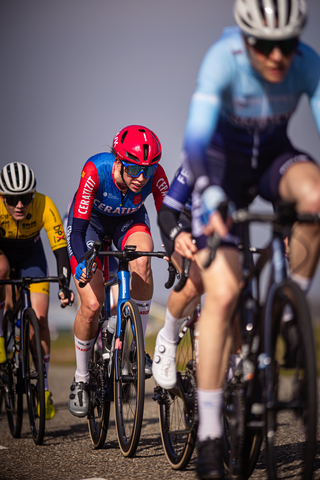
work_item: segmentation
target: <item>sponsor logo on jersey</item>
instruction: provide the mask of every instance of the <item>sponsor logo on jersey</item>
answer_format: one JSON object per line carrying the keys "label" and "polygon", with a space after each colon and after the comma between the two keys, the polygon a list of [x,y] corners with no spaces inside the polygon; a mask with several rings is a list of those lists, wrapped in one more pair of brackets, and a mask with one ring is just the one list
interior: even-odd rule
{"label": "sponsor logo on jersey", "polygon": [[57,224],[59,225],[54,226],[54,230],[57,242],[61,242],[60,241],[65,239],[65,236],[64,231],[62,227],[62,224]]}
{"label": "sponsor logo on jersey", "polygon": [[22,228],[26,230],[28,230],[34,228],[36,225],[36,221],[32,221],[34,222],[26,223],[22,223]]}
{"label": "sponsor logo on jersey", "polygon": [[133,222],[133,220],[131,220],[127,222],[121,227],[121,232],[124,232],[129,229],[130,225],[131,226]]}
{"label": "sponsor logo on jersey", "polygon": [[168,185],[165,179],[164,178],[160,178],[156,183],[156,186],[163,196],[165,196],[168,189]]}
{"label": "sponsor logo on jersey", "polygon": [[131,214],[135,212],[139,209],[140,209],[143,204],[143,202],[136,207],[135,208],[125,207],[118,206],[115,208],[110,205],[106,205],[98,200],[99,199],[94,199],[94,205],[96,209],[108,215],[126,215]]}
{"label": "sponsor logo on jersey", "polygon": [[[95,183],[91,176],[89,176],[84,186],[82,191],[80,203],[78,209],[78,213],[81,215],[86,215],[89,207],[91,195],[93,190],[95,186]],[[83,173],[82,176],[84,176]]]}

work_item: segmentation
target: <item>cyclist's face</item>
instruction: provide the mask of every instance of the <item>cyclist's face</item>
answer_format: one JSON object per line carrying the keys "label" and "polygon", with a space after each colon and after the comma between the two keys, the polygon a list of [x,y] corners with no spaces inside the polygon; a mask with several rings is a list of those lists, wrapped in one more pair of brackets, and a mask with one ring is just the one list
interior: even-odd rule
{"label": "cyclist's face", "polygon": [[246,44],[251,64],[255,71],[261,75],[265,80],[271,83],[279,83],[283,81],[286,75],[291,64],[292,60],[294,56],[294,51],[286,56],[277,45],[275,46],[272,51],[268,54],[263,53],[253,47],[246,42]]}
{"label": "cyclist's face", "polygon": [[30,208],[32,202],[26,205],[23,204],[21,200],[19,200],[17,204],[14,206],[8,204],[5,197],[1,197],[2,200],[5,205],[8,212],[12,217],[13,219],[17,221],[25,219],[27,215]]}
{"label": "cyclist's face", "polygon": [[[129,175],[124,171],[123,172],[123,178],[125,182],[125,184],[129,189],[135,193],[138,193],[147,183],[149,179],[144,177],[143,173],[142,173],[137,177],[132,177]],[[120,187],[123,182],[121,175],[121,170],[122,166],[121,162],[117,159],[116,168],[120,174],[115,177],[116,181]]]}

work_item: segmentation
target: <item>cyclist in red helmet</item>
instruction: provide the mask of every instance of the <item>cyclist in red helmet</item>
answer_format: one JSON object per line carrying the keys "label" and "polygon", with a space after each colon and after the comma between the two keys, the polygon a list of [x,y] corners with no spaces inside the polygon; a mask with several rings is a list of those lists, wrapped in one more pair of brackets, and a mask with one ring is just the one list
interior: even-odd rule
{"label": "cyclist in red helmet", "polygon": [[[89,378],[88,364],[98,327],[98,318],[104,299],[104,287],[101,266],[98,259],[96,273],[87,281],[85,274],[85,264],[83,258],[85,253],[95,240],[102,241],[106,235],[112,235],[115,247],[121,251],[125,245],[136,245],[137,250],[152,251],[153,247],[149,218],[144,203],[147,197],[152,193],[158,212],[168,189],[168,182],[165,172],[159,163],[162,151],[161,144],[157,136],[148,128],[138,125],[130,125],[119,131],[113,140],[113,147],[111,153],[100,153],[90,158],[86,163],[81,173],[80,183],[70,210],[67,229],[68,247],[72,271],[79,294],[81,303],[75,319],[74,328],[77,366],[69,398],[69,410],[74,416],[83,417],[87,415],[89,400],[87,389]],[[131,297],[138,305],[141,317],[144,335],[146,330],[153,291],[153,281],[150,261],[146,256],[129,263],[132,277]],[[145,372],[148,379],[152,374],[152,360],[146,355]],[[88,284],[83,288],[79,288],[79,281]]]}

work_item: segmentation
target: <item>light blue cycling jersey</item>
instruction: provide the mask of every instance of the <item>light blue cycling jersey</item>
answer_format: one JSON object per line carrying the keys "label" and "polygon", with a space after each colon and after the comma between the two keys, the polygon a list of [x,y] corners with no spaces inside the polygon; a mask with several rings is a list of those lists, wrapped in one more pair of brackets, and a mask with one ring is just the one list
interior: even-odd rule
{"label": "light blue cycling jersey", "polygon": [[227,27],[217,42],[211,46],[204,58],[199,71],[196,90],[192,98],[185,132],[184,149],[186,164],[193,174],[188,180],[192,185],[197,178],[207,174],[205,158],[210,148],[228,157],[249,158],[253,169],[258,167],[261,155],[272,157],[276,155],[277,149],[288,141],[286,132],[289,119],[295,109],[302,94],[309,96],[311,107],[317,128],[320,134],[320,57],[308,46],[300,41],[285,80],[278,84],[267,82],[252,68],[240,29],[236,27]]}

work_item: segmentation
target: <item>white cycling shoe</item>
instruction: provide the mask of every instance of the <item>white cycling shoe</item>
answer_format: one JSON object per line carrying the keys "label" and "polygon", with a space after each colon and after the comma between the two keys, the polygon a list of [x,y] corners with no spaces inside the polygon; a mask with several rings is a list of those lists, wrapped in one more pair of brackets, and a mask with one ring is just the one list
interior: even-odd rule
{"label": "white cycling shoe", "polygon": [[169,389],[173,388],[176,384],[177,379],[176,370],[176,362],[175,360],[177,345],[169,342],[164,339],[161,334],[161,329],[157,336],[154,355],[152,366],[152,370],[154,378],[157,384],[161,387],[165,389]]}

